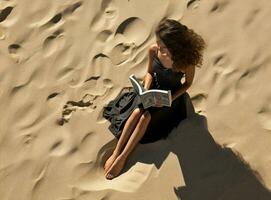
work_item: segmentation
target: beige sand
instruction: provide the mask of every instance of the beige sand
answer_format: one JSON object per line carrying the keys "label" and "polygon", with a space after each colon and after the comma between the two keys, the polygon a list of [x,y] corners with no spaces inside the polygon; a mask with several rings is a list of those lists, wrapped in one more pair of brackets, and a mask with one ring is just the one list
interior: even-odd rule
{"label": "beige sand", "polygon": [[[271,0],[196,0],[192,1],[184,0],[70,0],[63,1],[24,0],[0,1],[0,95],[1,99],[0,142],[0,200],[7,200],[148,200],[216,200],[270,199],[271,179],[271,89],[270,84],[271,66],[271,22]],[[179,20],[203,36],[208,45],[205,53],[203,67],[197,70],[193,86],[188,91],[195,109],[195,114],[191,103],[187,98],[188,118],[175,129],[168,139],[145,145],[139,144],[130,157],[123,173],[118,177],[110,181],[105,179],[102,164],[107,151],[111,151],[116,141],[107,128],[109,124],[101,115],[102,108],[120,92],[123,87],[131,86],[127,78],[132,72],[141,78],[145,74],[147,63],[146,51],[150,44],[155,43],[154,28],[163,16]]]}

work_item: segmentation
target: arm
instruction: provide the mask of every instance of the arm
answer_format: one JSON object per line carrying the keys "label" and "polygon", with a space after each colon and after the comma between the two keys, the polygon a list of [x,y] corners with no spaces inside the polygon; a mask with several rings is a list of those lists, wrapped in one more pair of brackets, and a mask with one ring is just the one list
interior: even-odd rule
{"label": "arm", "polygon": [[148,61],[147,72],[145,76],[144,77],[144,82],[143,80],[144,87],[147,91],[150,88],[153,78],[151,74],[153,73],[152,67],[153,63],[153,57],[155,54],[156,46],[155,44],[151,46],[150,47],[148,51]]}
{"label": "arm", "polygon": [[144,88],[145,90],[149,90],[151,84],[153,79],[152,75],[148,72],[147,72],[144,78]]}
{"label": "arm", "polygon": [[172,99],[173,101],[181,95],[186,92],[186,91],[192,84],[194,78],[195,70],[195,66],[189,66],[186,71],[185,74],[185,81],[181,88],[175,92],[172,96]]}

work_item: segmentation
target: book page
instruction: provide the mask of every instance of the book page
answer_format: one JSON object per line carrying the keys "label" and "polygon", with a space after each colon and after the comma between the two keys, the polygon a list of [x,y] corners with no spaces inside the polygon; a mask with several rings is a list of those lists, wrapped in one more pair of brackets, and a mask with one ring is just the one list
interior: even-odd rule
{"label": "book page", "polygon": [[172,103],[171,96],[171,91],[169,90],[151,89],[146,91],[140,81],[136,78],[134,74],[133,74],[129,76],[129,78],[130,80],[136,93],[140,96],[143,107],[146,108],[153,106],[159,105],[166,106],[171,106],[171,101]]}
{"label": "book page", "polygon": [[156,92],[158,93],[153,93],[154,98],[155,100],[155,104],[167,106],[171,106],[171,102],[169,94],[164,93],[160,93]]}
{"label": "book page", "polygon": [[146,109],[147,108],[155,105],[155,102],[153,94],[149,93],[146,95],[142,95],[141,98],[142,103],[144,108]]}
{"label": "book page", "polygon": [[148,90],[144,92],[142,96],[152,96],[152,97],[154,100],[154,105],[153,105],[154,107],[156,103],[157,104],[164,106],[171,106],[172,99],[171,95],[171,91],[169,90],[164,90],[154,89],[150,89],[152,90]]}

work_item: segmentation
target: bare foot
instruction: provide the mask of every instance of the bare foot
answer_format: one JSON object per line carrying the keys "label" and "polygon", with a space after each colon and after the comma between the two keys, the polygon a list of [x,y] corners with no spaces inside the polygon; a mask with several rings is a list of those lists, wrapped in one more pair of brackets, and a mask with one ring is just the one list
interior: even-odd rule
{"label": "bare foot", "polygon": [[106,176],[106,178],[110,180],[114,178],[119,175],[124,166],[126,162],[126,159],[123,158],[119,156],[115,159],[114,163],[113,163],[108,171],[105,176]]}
{"label": "bare foot", "polygon": [[117,155],[113,153],[107,160],[104,165],[105,174],[106,172],[107,174],[107,172],[118,156],[119,155]]}

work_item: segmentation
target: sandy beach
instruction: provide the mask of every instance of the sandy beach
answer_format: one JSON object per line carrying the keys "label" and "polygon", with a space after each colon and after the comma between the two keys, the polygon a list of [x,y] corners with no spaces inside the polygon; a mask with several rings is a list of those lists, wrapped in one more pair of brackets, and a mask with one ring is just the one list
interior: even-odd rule
{"label": "sandy beach", "polygon": [[[271,200],[271,89],[270,85],[271,65],[271,25],[269,21],[271,14],[271,1],[267,0],[207,0],[78,0],[54,1],[34,0],[6,0],[0,2],[0,144],[0,200],[199,200]],[[207,43],[202,68],[197,68],[193,84],[187,92],[186,101],[188,116],[171,133],[167,139],[145,144],[138,144],[130,156],[121,175],[112,180],[107,180],[104,175],[103,163],[116,144],[116,139],[108,129],[109,123],[102,115],[103,108],[124,89],[131,86],[128,76],[134,74],[141,79],[145,75],[148,58],[147,53],[149,46],[155,42],[154,29],[161,19],[166,17],[178,20],[201,35]]]}

